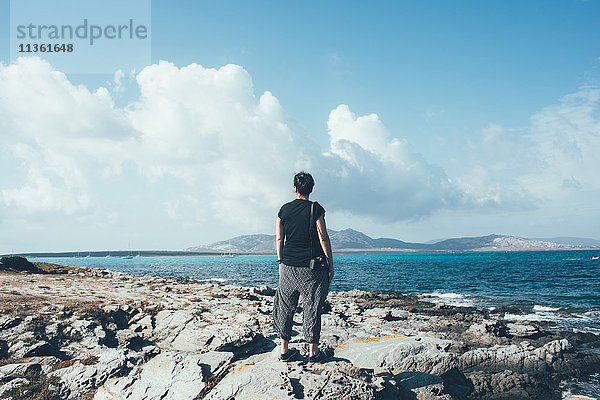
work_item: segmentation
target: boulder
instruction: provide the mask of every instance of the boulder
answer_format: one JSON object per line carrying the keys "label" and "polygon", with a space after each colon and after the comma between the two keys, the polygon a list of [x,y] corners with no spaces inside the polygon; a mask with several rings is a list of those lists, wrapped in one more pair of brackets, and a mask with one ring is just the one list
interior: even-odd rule
{"label": "boulder", "polygon": [[124,349],[116,349],[104,348],[97,353],[93,353],[87,358],[78,360],[73,364],[65,368],[58,369],[48,374],[60,378],[60,386],[59,391],[61,398],[73,399],[81,396],[85,393],[102,385],[107,379],[121,374],[127,371],[127,362],[128,358]]}
{"label": "boulder", "polygon": [[499,337],[504,336],[504,329],[499,321],[488,320],[484,320],[480,322],[471,325],[467,331],[467,334],[471,335],[475,340],[475,341],[485,345],[499,344]]}
{"label": "boulder", "polygon": [[383,369],[395,371],[411,371],[424,372],[435,375],[440,375],[449,371],[456,367],[455,356],[447,351],[453,342],[436,338],[423,336],[411,337],[397,334],[388,336],[354,340],[344,343],[335,350],[335,357],[348,360],[360,368]]}
{"label": "boulder", "polygon": [[28,380],[24,378],[15,378],[11,380],[4,384],[0,384],[0,398],[5,398],[6,395],[7,397],[9,391],[16,389],[21,386],[24,386],[29,384],[29,380]]}
{"label": "boulder", "polygon": [[57,350],[51,346],[48,342],[41,340],[29,345],[24,342],[18,342],[19,346],[14,346],[8,351],[12,352],[12,357],[16,359],[38,356],[52,356],[57,354]]}
{"label": "boulder", "polygon": [[201,395],[206,388],[208,382],[211,377],[220,375],[228,366],[234,354],[225,352],[210,352],[202,354],[186,354],[175,352],[165,352],[156,356],[126,377],[109,379],[97,392],[93,400],[192,400]]}
{"label": "boulder", "polygon": [[480,370],[489,373],[497,373],[506,370],[511,370],[519,373],[542,374],[549,371],[554,360],[563,353],[570,350],[571,346],[567,339],[563,339],[550,342],[539,348],[535,348],[525,341],[518,345],[514,344],[505,346],[498,345],[488,348],[480,348],[469,351],[460,356],[459,363],[461,370],[465,371]]}
{"label": "boulder", "polygon": [[100,343],[100,339],[94,332],[96,325],[95,323],[89,320],[83,319],[76,319],[71,323],[70,327],[65,328],[65,333],[72,335],[81,336],[81,340],[78,342],[83,346],[91,349],[98,347]]}
{"label": "boulder", "polygon": [[507,324],[508,334],[514,337],[520,337],[524,338],[533,337],[539,334],[539,329],[533,326],[528,324],[514,323]]}
{"label": "boulder", "polygon": [[154,328],[153,320],[151,315],[139,313],[136,317],[132,318],[129,328],[133,331],[140,334],[145,338],[149,338],[152,336],[152,332]]}
{"label": "boulder", "polygon": [[[534,379],[528,374],[522,374],[508,370],[490,374],[480,371],[467,375],[473,384],[473,390],[469,397],[480,399],[559,399],[557,392],[558,386],[557,382],[549,383]],[[549,384],[555,386],[550,388]],[[554,398],[551,394],[554,393]]]}
{"label": "boulder", "polygon": [[0,381],[5,380],[10,377],[14,378],[19,377],[33,377],[50,372],[52,370],[52,366],[61,361],[58,358],[51,356],[45,357],[32,357],[28,358],[22,362],[18,362],[13,364],[8,364],[0,366]]}
{"label": "boulder", "polygon": [[45,333],[48,338],[51,338],[57,336],[60,332],[62,328],[60,324],[58,323],[54,323],[47,325],[45,328]]}
{"label": "boulder", "polygon": [[373,317],[386,320],[391,316],[391,310],[387,308],[384,308],[376,307],[374,308],[368,309],[363,312],[362,315],[366,317]]}
{"label": "boulder", "polygon": [[294,369],[288,373],[293,389],[293,393],[297,399],[299,394],[303,394],[304,398],[313,399],[318,398],[327,399],[344,400],[348,399],[355,400],[368,400],[376,398],[376,392],[384,387],[383,380],[375,377],[372,371],[360,369],[347,362],[340,361],[321,364],[312,364],[304,365],[300,364]]}
{"label": "boulder", "polygon": [[22,318],[18,316],[13,317],[9,316],[1,316],[0,319],[0,331],[12,328],[18,325],[22,322]]}
{"label": "boulder", "polygon": [[252,289],[254,294],[255,294],[272,297],[275,295],[276,290],[266,285],[261,286],[261,287]]}
{"label": "boulder", "polygon": [[428,374],[423,372],[403,372],[394,376],[394,380],[400,389],[400,392],[405,394],[399,398],[415,398],[419,400],[452,400],[452,398],[446,391],[443,380],[440,376]]}
{"label": "boulder", "polygon": [[196,352],[204,352],[214,350],[230,351],[241,354],[247,352],[255,340],[263,338],[257,332],[259,326],[257,320],[245,314],[231,315],[226,323],[211,323],[203,320],[199,317],[194,315],[193,311],[187,310],[174,311],[173,310],[160,311],[156,317],[156,326],[154,330],[157,346],[165,350]]}
{"label": "boulder", "polygon": [[132,349],[138,349],[142,347],[145,343],[143,339],[135,332],[129,329],[123,329],[116,332],[116,337],[118,341],[118,345],[121,347],[124,347]]}
{"label": "boulder", "polygon": [[107,334],[105,330],[100,326],[96,326],[93,331],[95,336],[101,341],[102,341],[106,338]]}

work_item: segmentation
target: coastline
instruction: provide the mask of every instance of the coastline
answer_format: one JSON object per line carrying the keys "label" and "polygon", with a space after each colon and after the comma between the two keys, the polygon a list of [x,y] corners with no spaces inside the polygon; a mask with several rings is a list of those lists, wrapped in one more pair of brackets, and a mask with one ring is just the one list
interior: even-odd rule
{"label": "coastline", "polygon": [[[468,307],[454,307],[420,296],[366,291],[330,292],[327,311],[323,316],[322,343],[336,349],[336,359],[323,365],[312,365],[301,362],[284,365],[276,359],[276,341],[270,319],[274,290],[268,287],[252,288],[173,278],[138,276],[98,269],[61,267],[58,274],[0,273],[2,304],[0,324],[0,395],[30,391],[43,387],[58,398],[133,399],[139,391],[155,391],[163,394],[178,393],[179,374],[197,374],[196,392],[185,398],[229,399],[227,393],[234,387],[239,398],[297,397],[347,398],[351,392],[356,399],[416,397],[422,399],[562,398],[559,382],[600,372],[600,335],[547,330],[544,322],[505,322],[491,319],[486,311]],[[153,373],[173,371],[158,383],[149,378]],[[263,384],[254,386],[246,382],[259,378]],[[300,346],[299,335],[294,337],[292,346]],[[301,314],[297,314],[294,324],[301,324]],[[199,363],[211,367],[198,369]]]}
{"label": "coastline", "polygon": [[[337,249],[332,253],[335,255],[368,254],[448,254],[498,252],[562,252],[585,251],[596,251],[600,253],[600,247],[587,246],[578,246],[576,247],[568,248],[526,247],[528,248],[512,247],[485,247],[470,249],[442,250],[431,249],[391,248],[343,248]],[[164,250],[93,250],[91,251],[38,252],[29,252],[0,255],[0,257],[9,256],[16,256],[28,258],[75,258],[98,257],[111,257],[120,258],[128,256],[155,257],[184,256],[222,256],[223,252],[209,251]],[[231,252],[226,256],[276,256],[276,252]]]}

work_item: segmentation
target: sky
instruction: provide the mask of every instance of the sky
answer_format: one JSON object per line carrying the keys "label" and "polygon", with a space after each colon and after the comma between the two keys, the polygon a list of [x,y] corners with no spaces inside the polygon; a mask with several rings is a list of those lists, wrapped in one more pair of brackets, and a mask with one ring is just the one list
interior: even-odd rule
{"label": "sky", "polygon": [[[0,0],[0,254],[16,252],[121,249],[181,249],[245,234],[273,233],[278,207],[293,199],[292,177],[301,169],[312,173],[317,184],[311,197],[324,206],[329,229],[353,228],[374,237],[389,237],[415,242],[454,237],[502,234],[534,238],[572,236],[600,239],[600,156],[600,1],[377,1],[311,1],[297,2],[148,0],[149,49],[136,66],[121,52],[103,53],[113,68],[100,73],[51,60],[45,55],[15,57],[10,1]],[[114,9],[108,11],[125,19],[130,11]]]}

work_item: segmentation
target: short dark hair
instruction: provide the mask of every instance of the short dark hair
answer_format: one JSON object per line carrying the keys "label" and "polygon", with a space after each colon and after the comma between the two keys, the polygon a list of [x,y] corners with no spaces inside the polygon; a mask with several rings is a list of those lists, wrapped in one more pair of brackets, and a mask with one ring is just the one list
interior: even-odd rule
{"label": "short dark hair", "polygon": [[314,180],[310,173],[305,172],[301,171],[294,176],[294,185],[298,193],[302,195],[309,195],[312,191],[314,184]]}

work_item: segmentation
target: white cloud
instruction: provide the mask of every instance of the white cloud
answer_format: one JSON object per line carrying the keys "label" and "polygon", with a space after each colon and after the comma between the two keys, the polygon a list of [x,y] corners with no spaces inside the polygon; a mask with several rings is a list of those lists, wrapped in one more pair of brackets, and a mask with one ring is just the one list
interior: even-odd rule
{"label": "white cloud", "polygon": [[176,178],[186,184],[208,214],[219,220],[243,223],[253,226],[261,225],[266,212],[276,208],[290,186],[290,173],[296,169],[310,167],[309,157],[305,156],[297,133],[291,131],[278,101],[269,91],[255,98],[251,78],[243,68],[235,65],[227,65],[218,69],[210,69],[194,64],[180,68],[164,61],[142,70],[137,78],[142,97],[127,112],[133,127],[140,133],[136,148],[132,150],[132,157],[143,175],[153,180]]}
{"label": "white cloud", "polygon": [[5,204],[26,213],[47,212],[61,212],[72,214],[89,210],[92,200],[88,192],[88,182],[99,165],[108,168],[117,166],[122,160],[118,153],[119,141],[128,131],[121,112],[113,107],[112,99],[104,87],[92,92],[83,86],[73,86],[63,74],[52,69],[48,63],[37,58],[20,58],[16,64],[6,66],[0,65],[0,136],[4,148],[10,149],[13,156],[20,161],[21,170],[26,172],[28,179],[20,188],[1,186],[1,197]]}
{"label": "white cloud", "polygon": [[541,196],[557,196],[567,188],[580,188],[590,190],[600,190],[600,181],[597,174],[600,169],[600,128],[599,110],[600,89],[593,87],[586,87],[575,93],[564,97],[558,105],[546,107],[532,117],[531,132],[529,138],[532,143],[531,156],[537,163],[536,168],[533,173],[524,174],[523,182],[531,187],[531,191]]}
{"label": "white cloud", "polygon": [[123,84],[122,80],[125,75],[125,73],[120,69],[114,73],[113,78],[112,88],[113,92],[118,93],[123,92],[124,90]]}
{"label": "white cloud", "polygon": [[470,163],[472,169],[460,178],[459,182],[465,191],[484,203],[486,198],[504,209],[527,209],[586,191],[600,190],[600,182],[597,178],[597,173],[600,169],[600,121],[598,117],[598,104],[600,97],[600,89],[593,87],[586,87],[573,94],[563,97],[558,104],[543,108],[532,116],[530,125],[523,129],[508,129],[496,124],[490,124],[483,130],[480,143],[474,144],[474,156]]}
{"label": "white cloud", "polygon": [[55,185],[45,176],[34,169],[28,170],[28,182],[20,188],[16,189],[6,189],[2,190],[2,197],[6,206],[13,206],[22,210],[26,213],[31,214],[42,212],[57,212],[64,213],[68,215],[81,211],[87,210],[89,206],[89,197],[85,191],[70,190],[66,188]]}
{"label": "white cloud", "polygon": [[[271,225],[273,210],[290,197],[292,173],[301,169],[312,170],[317,178],[317,188],[323,204],[387,222],[424,216],[439,208],[454,207],[460,202],[461,194],[439,168],[426,163],[422,157],[414,153],[406,141],[393,138],[375,114],[357,117],[344,104],[332,111],[327,124],[330,137],[330,150],[324,155],[315,143],[289,121],[276,97],[268,91],[256,97],[250,75],[239,65],[227,65],[215,70],[194,64],[179,68],[165,61],[147,67],[136,76],[141,95],[138,100],[124,108],[116,108],[109,92],[104,87],[92,92],[82,85],[76,86],[46,62],[36,58],[20,58],[16,64],[0,67],[0,90],[5,94],[0,101],[0,112],[4,143],[11,147],[29,178],[21,187],[1,187],[4,204],[26,213],[55,212],[73,213],[98,212],[98,207],[115,213],[114,208],[93,194],[94,188],[118,178],[127,164],[134,167],[152,185],[175,188],[171,196],[162,201],[164,214],[179,220],[184,215],[204,223],[225,222],[259,230]],[[114,78],[118,88],[124,75],[118,72]],[[31,195],[45,199],[39,202],[24,200]]]}
{"label": "white cloud", "polygon": [[[123,109],[115,108],[110,95],[103,87],[92,93],[84,87],[72,85],[63,74],[53,70],[46,62],[36,58],[21,58],[15,65],[0,66],[0,123],[2,127],[2,142],[11,148],[30,178],[20,188],[1,186],[4,204],[26,213],[61,211],[67,213],[84,211],[100,199],[93,198],[86,202],[66,201],[60,193],[81,193],[85,199],[88,188],[122,173],[124,165],[132,165],[145,177],[156,184],[166,181],[197,199],[200,208],[199,214],[212,216],[213,221],[219,220],[254,226],[262,222],[266,210],[271,212],[289,191],[292,170],[311,167],[312,152],[304,154],[307,138],[303,138],[289,128],[279,102],[269,91],[256,98],[253,91],[251,78],[243,68],[230,64],[217,70],[194,64],[180,69],[165,61],[148,67],[136,76],[142,94],[138,101]],[[46,206],[32,207],[20,200],[35,187],[42,188]],[[27,149],[30,156],[17,149]]]}
{"label": "white cloud", "polygon": [[[124,107],[116,107],[111,92],[104,88],[91,91],[83,85],[74,85],[46,62],[36,58],[20,58],[16,64],[0,66],[0,140],[17,162],[13,167],[28,178],[19,184],[0,182],[0,200],[6,209],[26,215],[62,214],[117,224],[134,209],[140,221],[158,224],[170,219],[173,223],[206,227],[208,231],[222,225],[234,227],[239,233],[272,231],[274,210],[291,197],[293,173],[306,168],[316,177],[315,196],[330,210],[384,223],[423,218],[437,211],[470,207],[520,209],[531,207],[540,198],[549,198],[557,191],[572,191],[582,187],[599,188],[592,171],[598,171],[599,128],[597,114],[598,90],[587,89],[535,114],[526,137],[498,125],[489,125],[476,149],[485,157],[474,156],[472,171],[459,179],[450,179],[441,167],[432,164],[413,150],[408,142],[390,133],[376,114],[357,116],[344,104],[331,111],[327,124],[329,147],[323,150],[289,119],[276,97],[270,92],[255,94],[250,74],[237,64],[214,69],[193,64],[179,68],[165,60],[145,68],[135,76],[141,96]],[[117,88],[124,76],[119,73],[114,78]]]}
{"label": "white cloud", "polygon": [[428,122],[430,122],[433,118],[438,116],[444,113],[446,109],[442,108],[430,108],[425,111],[423,115],[424,119]]}
{"label": "white cloud", "polygon": [[340,105],[330,113],[327,125],[330,137],[330,147],[326,165],[329,176],[324,177],[329,186],[327,199],[332,205],[359,215],[375,217],[380,222],[394,222],[399,220],[420,218],[442,208],[456,208],[468,201],[461,191],[457,189],[441,168],[427,163],[422,156],[413,152],[407,141],[392,137],[376,114],[358,117],[352,113],[347,105]]}

